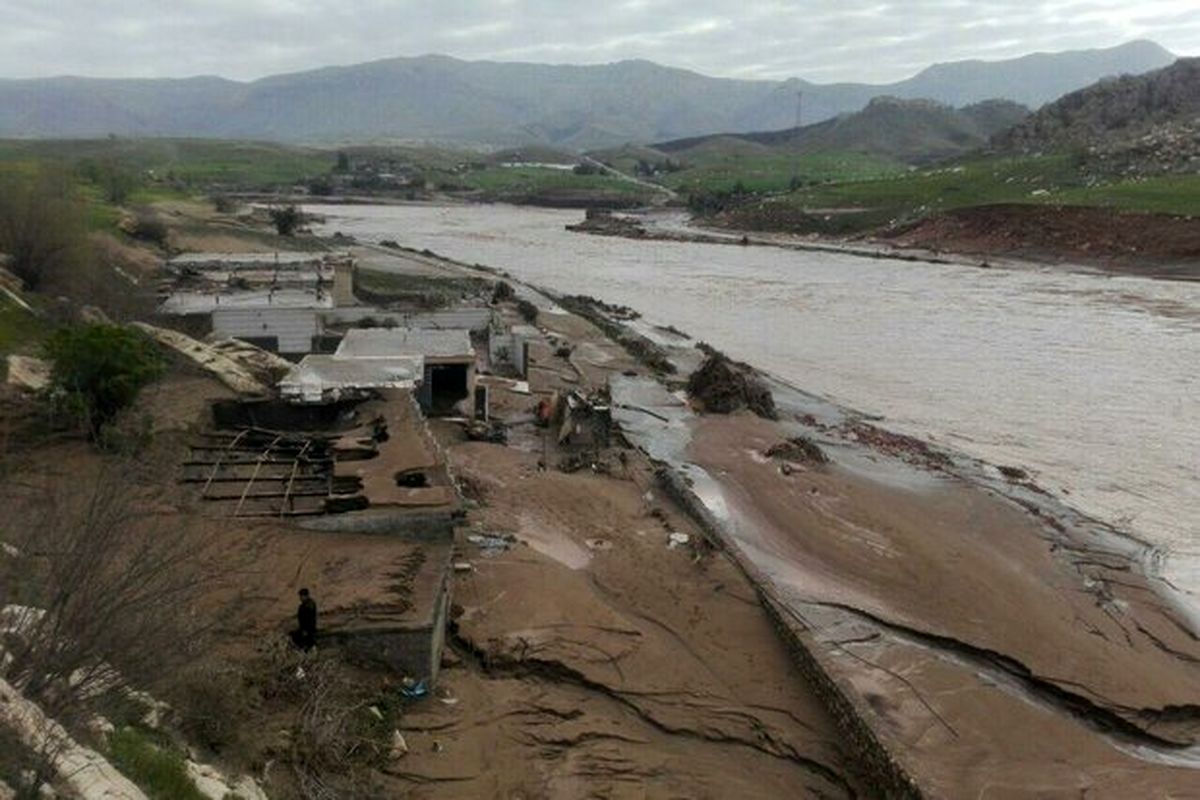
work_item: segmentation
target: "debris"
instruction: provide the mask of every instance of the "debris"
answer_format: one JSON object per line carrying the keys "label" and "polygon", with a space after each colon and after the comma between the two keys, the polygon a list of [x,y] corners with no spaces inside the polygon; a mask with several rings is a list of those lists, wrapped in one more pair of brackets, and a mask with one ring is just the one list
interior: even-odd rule
{"label": "debris", "polygon": [[458,562],[454,562],[453,567],[454,571],[460,573],[468,573],[474,571],[473,565],[469,562],[460,561]]}
{"label": "debris", "polygon": [[512,534],[472,534],[467,536],[467,541],[477,546],[485,557],[492,557],[510,549],[516,539]]}
{"label": "debris", "polygon": [[407,754],[409,750],[406,740],[400,731],[394,730],[392,735],[391,746],[389,752],[389,759],[393,760],[398,760]]}
{"label": "debris", "polygon": [[808,464],[823,464],[828,463],[829,459],[816,443],[804,436],[797,436],[772,446],[764,452],[765,456],[789,462]]}
{"label": "debris", "polygon": [[673,532],[668,535],[668,549],[674,549],[679,546],[686,546],[690,541],[690,536],[683,533]]}
{"label": "debris", "polygon": [[734,361],[715,350],[707,348],[707,357],[701,366],[688,379],[687,390],[692,399],[700,404],[704,412],[726,414],[745,408],[766,419],[777,419],[777,414],[773,396],[761,379],[749,366]]}
{"label": "debris", "polygon": [[372,714],[376,719],[382,721],[384,718],[382,713],[380,709],[376,706],[373,705],[368,707],[368,712]]}
{"label": "debris", "polygon": [[842,430],[851,440],[860,442],[889,455],[934,469],[944,469],[952,464],[951,459],[943,453],[934,450],[926,443],[916,438],[891,432],[860,421],[854,421],[842,426]]}
{"label": "debris", "polygon": [[255,377],[252,372],[235,358],[215,347],[199,341],[179,332],[157,327],[141,322],[134,322],[133,325],[147,334],[161,345],[179,353],[213,374],[227,386],[236,392],[249,395],[268,395],[268,387]]}
{"label": "debris", "polygon": [[611,550],[613,546],[612,542],[609,540],[601,538],[593,538],[585,540],[585,543],[588,548],[592,550],[604,551]]}
{"label": "debris", "polygon": [[606,447],[609,442],[612,423],[611,418],[610,399],[605,390],[586,395],[578,390],[572,390],[553,397],[553,420],[558,426],[557,441],[559,445],[580,445],[592,447]]}
{"label": "debris", "polygon": [[496,421],[483,421],[478,420],[468,423],[465,430],[468,440],[502,444],[507,441],[507,430],[503,423]]}
{"label": "debris", "polygon": [[400,693],[407,699],[417,699],[425,697],[429,694],[428,686],[424,680],[414,682],[410,679],[406,679]]}

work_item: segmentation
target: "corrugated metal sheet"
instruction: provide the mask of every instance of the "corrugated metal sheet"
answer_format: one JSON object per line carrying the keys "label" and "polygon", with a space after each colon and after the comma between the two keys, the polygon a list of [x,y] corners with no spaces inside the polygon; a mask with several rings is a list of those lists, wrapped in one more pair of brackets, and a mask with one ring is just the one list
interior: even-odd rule
{"label": "corrugated metal sheet", "polygon": [[320,333],[320,325],[317,311],[309,309],[219,309],[212,312],[213,331],[220,335],[235,338],[262,339],[272,337],[277,338],[279,353],[299,354],[312,352],[312,338]]}

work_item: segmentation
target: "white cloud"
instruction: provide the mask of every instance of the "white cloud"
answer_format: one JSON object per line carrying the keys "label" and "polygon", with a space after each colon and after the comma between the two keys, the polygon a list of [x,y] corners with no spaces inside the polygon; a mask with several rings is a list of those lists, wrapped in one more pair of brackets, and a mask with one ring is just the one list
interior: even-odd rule
{"label": "white cloud", "polygon": [[714,75],[884,82],[904,78],[927,64],[974,57],[1003,58],[1038,50],[1112,46],[1133,38],[1151,38],[1180,54],[1200,54],[1200,8],[1194,0],[661,0],[627,0],[609,4],[591,0],[7,0],[0,0],[0,77],[23,77],[66,74],[114,76],[182,76],[213,73],[242,80],[283,72],[397,56],[439,52],[464,58],[592,63],[640,57]]}

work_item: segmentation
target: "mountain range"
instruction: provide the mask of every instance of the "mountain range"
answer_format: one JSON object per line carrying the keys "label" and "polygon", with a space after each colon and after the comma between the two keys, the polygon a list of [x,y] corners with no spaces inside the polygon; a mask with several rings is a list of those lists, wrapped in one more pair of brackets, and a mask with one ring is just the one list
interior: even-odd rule
{"label": "mountain range", "polygon": [[986,145],[992,137],[1015,126],[1030,115],[1029,109],[1015,102],[1004,100],[988,100],[958,108],[926,99],[904,99],[880,95],[872,99],[864,109],[798,128],[764,132],[730,133],[681,139],[652,145],[654,149],[669,156],[685,157],[696,149],[721,143],[748,145],[801,153],[848,151],[883,156],[911,164],[927,163],[957,155]]}
{"label": "mountain range", "polygon": [[281,75],[243,83],[212,77],[181,79],[95,79],[72,77],[0,81],[0,137],[82,138],[112,135],[240,138],[323,144],[416,140],[505,145],[540,143],[583,149],[633,142],[651,142],[724,132],[744,132],[788,128],[796,124],[797,93],[802,93],[802,121],[809,124],[861,109],[875,97],[924,98],[959,107],[996,97],[1035,107],[1109,76],[1142,73],[1171,64],[1176,57],[1153,42],[1137,41],[1106,49],[1034,54],[1005,61],[965,61],[935,65],[906,80],[884,85],[846,83],[816,84],[797,79],[770,81],[715,78],[639,60],[589,66],[464,61],[440,55],[402,58]]}

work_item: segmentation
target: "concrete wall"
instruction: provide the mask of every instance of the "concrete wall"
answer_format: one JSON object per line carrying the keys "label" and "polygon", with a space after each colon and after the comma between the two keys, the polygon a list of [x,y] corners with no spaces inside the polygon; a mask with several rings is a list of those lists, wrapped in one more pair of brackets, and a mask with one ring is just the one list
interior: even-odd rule
{"label": "concrete wall", "polygon": [[259,340],[272,336],[278,340],[278,352],[289,354],[306,354],[312,351],[313,339],[321,330],[317,310],[309,309],[232,308],[213,310],[212,315],[213,332],[223,336]]}
{"label": "concrete wall", "polygon": [[321,638],[336,643],[352,659],[364,663],[383,666],[418,681],[424,680],[432,687],[439,675],[450,603],[450,582],[448,569],[444,576],[435,600],[430,624],[401,628],[387,629],[383,628],[351,632],[330,632]]}

